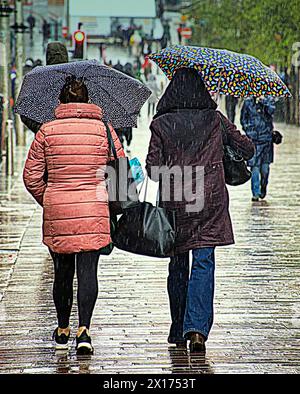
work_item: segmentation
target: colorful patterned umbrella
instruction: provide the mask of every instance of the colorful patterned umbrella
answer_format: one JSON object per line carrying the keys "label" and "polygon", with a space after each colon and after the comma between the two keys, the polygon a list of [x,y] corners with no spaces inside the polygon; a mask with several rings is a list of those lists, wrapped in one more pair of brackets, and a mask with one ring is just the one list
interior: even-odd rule
{"label": "colorful patterned umbrella", "polygon": [[249,55],[236,53],[227,50],[198,47],[175,45],[177,46],[168,47],[157,53],[150,54],[149,58],[155,62],[162,69],[170,80],[178,68],[186,67],[195,68],[203,79],[209,91],[213,92],[237,97],[260,96],[290,97],[291,94],[286,86],[276,73],[256,58]]}
{"label": "colorful patterned umbrella", "polygon": [[55,109],[59,103],[59,95],[67,76],[74,75],[77,79],[82,78],[86,84],[91,102],[99,106],[103,109],[105,120],[110,121],[114,128],[129,127],[137,127],[137,118],[141,108],[151,94],[151,90],[138,80],[107,66],[102,64],[96,60],[88,60],[86,61],[79,61],[61,64],[37,67],[25,75],[19,95],[16,103],[15,112],[28,117],[40,123],[48,122],[55,119]]}

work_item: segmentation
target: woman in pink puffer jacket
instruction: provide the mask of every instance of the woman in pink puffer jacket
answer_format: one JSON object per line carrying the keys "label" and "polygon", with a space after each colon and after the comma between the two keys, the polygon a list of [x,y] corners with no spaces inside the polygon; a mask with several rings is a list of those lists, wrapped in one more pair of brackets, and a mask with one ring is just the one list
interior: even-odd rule
{"label": "woman in pink puffer jacket", "polygon": [[[108,199],[105,184],[104,171],[98,171],[114,158],[110,155],[105,124],[102,120],[102,111],[100,107],[88,103],[88,93],[85,84],[73,79],[66,82],[60,96],[60,103],[55,112],[56,120],[44,124],[38,132],[30,148],[25,165],[23,176],[26,188],[43,208],[43,243],[48,246],[54,262],[54,277],[53,295],[58,317],[58,326],[53,334],[57,348],[67,348],[70,334],[69,321],[73,297],[73,281],[76,263],[78,290],[79,327],[76,338],[78,354],[93,353],[89,331],[91,318],[98,294],[97,267],[100,249],[111,243]],[[119,140],[111,125],[110,128],[118,157],[125,156]],[[47,184],[43,179],[46,170],[48,174]]]}

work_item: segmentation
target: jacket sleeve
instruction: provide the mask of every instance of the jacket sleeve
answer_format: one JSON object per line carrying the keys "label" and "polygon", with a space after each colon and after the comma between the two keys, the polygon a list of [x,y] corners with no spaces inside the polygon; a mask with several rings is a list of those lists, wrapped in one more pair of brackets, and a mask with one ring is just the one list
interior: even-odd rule
{"label": "jacket sleeve", "polygon": [[262,101],[261,101],[264,107],[264,110],[267,115],[271,117],[274,115],[276,107],[275,104],[275,100],[273,98],[269,97],[265,98],[263,98]]}
{"label": "jacket sleeve", "polygon": [[46,188],[46,184],[44,180],[44,175],[46,168],[45,154],[44,150],[45,142],[43,129],[40,129],[36,135],[33,141],[29,150],[24,169],[23,174],[23,178],[25,186],[28,191],[39,204],[43,207],[43,196]]}
{"label": "jacket sleeve", "polygon": [[160,167],[164,165],[165,164],[163,150],[163,141],[160,134],[156,128],[154,127],[153,122],[150,126],[151,133],[151,137],[149,145],[148,152],[146,159],[146,170],[148,174],[149,177],[154,181],[158,181],[160,180],[155,178],[154,174],[151,174],[151,167],[154,166]]}
{"label": "jacket sleeve", "polygon": [[233,123],[232,123],[221,113],[219,113],[223,121],[226,128],[227,142],[231,147],[235,150],[246,160],[250,160],[253,156],[255,152],[255,146],[251,140],[246,135],[242,135],[240,131],[236,127]]}
{"label": "jacket sleeve", "polygon": [[25,116],[21,115],[21,120],[27,128],[34,132],[36,134],[42,125],[42,123],[37,122]]}
{"label": "jacket sleeve", "polygon": [[[125,157],[125,154],[121,143],[119,137],[118,137],[116,132],[110,124],[109,126],[111,133],[114,145],[116,150],[117,156],[118,158],[123,157]],[[114,155],[111,153],[109,160],[110,161],[114,160]]]}

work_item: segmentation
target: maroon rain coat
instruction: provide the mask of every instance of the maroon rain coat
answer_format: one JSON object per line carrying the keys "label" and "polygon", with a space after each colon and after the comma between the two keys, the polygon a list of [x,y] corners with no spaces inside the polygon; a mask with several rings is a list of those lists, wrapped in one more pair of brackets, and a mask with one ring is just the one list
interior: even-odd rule
{"label": "maroon rain coat", "polygon": [[[241,133],[226,117],[216,110],[216,105],[213,101],[196,71],[189,69],[182,69],[177,72],[167,88],[157,107],[158,112],[151,123],[150,128],[152,133],[146,163],[146,168],[150,178],[156,181],[160,180],[160,206],[176,211],[176,255],[193,249],[226,245],[234,243],[233,231],[229,211],[229,197],[224,177],[223,158],[223,147],[220,117],[222,116],[227,129],[228,143],[241,154],[246,161],[254,155],[254,146],[249,138]],[[184,192],[186,188],[196,191],[195,178],[187,179],[183,174],[182,181],[175,176],[170,175],[170,201],[163,201],[162,188],[162,178],[158,179],[152,172],[153,166],[166,166],[169,170],[176,166],[184,172],[184,168],[190,167],[194,169],[198,166],[204,168],[204,204],[203,209],[193,212],[188,212],[187,206],[191,207],[192,201],[187,201]],[[178,189],[183,188],[182,201],[178,201]]]}

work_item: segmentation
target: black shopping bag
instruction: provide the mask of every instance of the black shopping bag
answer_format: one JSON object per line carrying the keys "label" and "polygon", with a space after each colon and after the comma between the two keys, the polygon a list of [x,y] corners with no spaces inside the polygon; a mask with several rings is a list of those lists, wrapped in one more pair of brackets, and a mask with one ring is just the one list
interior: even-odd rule
{"label": "black shopping bag", "polygon": [[175,239],[175,211],[169,211],[161,207],[155,206],[148,202],[142,201],[136,206],[126,210],[117,223],[115,231],[112,238],[115,246],[120,249],[137,254],[155,257],[170,257],[174,255]]}
{"label": "black shopping bag", "polygon": [[139,195],[137,189],[135,180],[131,172],[131,169],[129,161],[127,157],[118,158],[110,130],[107,124],[105,123],[110,152],[114,155],[114,159],[108,163],[106,171],[107,179],[107,187],[110,211],[112,215],[119,215],[123,213],[125,209],[136,206],[139,201]]}
{"label": "black shopping bag", "polygon": [[229,145],[227,143],[227,139],[228,141],[227,135],[226,126],[221,116],[220,118],[222,130],[223,150],[223,164],[226,184],[233,186],[241,185],[245,183],[251,179],[252,174],[248,169],[245,161],[241,155],[237,152]]}
{"label": "black shopping bag", "polygon": [[[112,241],[108,244],[108,245],[100,249],[100,255],[110,255],[112,252],[114,248],[114,245]],[[115,230],[117,221],[117,217],[111,215],[110,218],[110,229],[111,239]]]}

